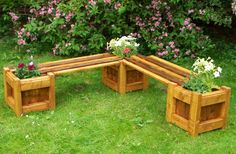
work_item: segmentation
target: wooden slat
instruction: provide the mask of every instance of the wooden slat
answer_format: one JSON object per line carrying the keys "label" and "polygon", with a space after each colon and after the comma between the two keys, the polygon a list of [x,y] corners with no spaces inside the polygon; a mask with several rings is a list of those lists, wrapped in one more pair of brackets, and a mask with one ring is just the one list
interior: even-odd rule
{"label": "wooden slat", "polygon": [[54,74],[50,72],[49,74],[48,72],[48,75],[50,79],[49,94],[49,107],[50,109],[54,109],[56,105],[55,94],[55,75]]}
{"label": "wooden slat", "polygon": [[214,92],[210,95],[203,95],[201,104],[202,106],[206,106],[214,104],[226,102],[224,101],[228,98],[226,98],[226,93],[223,91],[221,89],[219,93],[214,93]]}
{"label": "wooden slat", "polygon": [[153,68],[164,72],[170,76],[178,79],[183,81],[184,79],[184,77],[178,74],[177,74],[174,72],[160,66],[146,60],[146,59],[138,57],[139,56],[132,56],[132,58],[143,63],[148,65]]}
{"label": "wooden slat", "polygon": [[152,55],[153,56],[149,56],[150,58],[147,57],[148,60],[152,59],[156,61],[157,63],[158,64],[167,69],[172,70],[170,71],[175,71],[177,73],[181,73],[179,74],[187,77],[191,74],[191,71],[187,69],[172,63],[165,60]]}
{"label": "wooden slat", "polygon": [[120,64],[119,70],[119,74],[118,72],[119,78],[117,79],[119,79],[118,83],[119,89],[119,93],[121,94],[125,94],[126,92],[126,67],[124,63],[122,61]]}
{"label": "wooden slat", "polygon": [[64,64],[68,64],[78,62],[86,61],[96,59],[108,57],[115,57],[115,56],[108,53],[103,53],[105,54],[99,54],[87,56],[80,57],[67,59],[63,60],[53,61],[55,62],[48,62],[40,64],[39,65],[40,68],[47,67],[56,66]]}
{"label": "wooden slat", "polygon": [[188,122],[189,124],[188,120],[187,120],[176,114],[173,114],[172,118],[174,123],[181,128],[187,131],[188,131],[189,127],[188,129]]}
{"label": "wooden slat", "polygon": [[224,103],[223,103],[221,112],[221,116],[224,120],[223,128],[225,128],[227,124],[228,114],[229,110],[228,112],[229,108],[230,102],[231,91],[231,88],[224,86],[222,86],[221,89],[222,90],[226,93],[226,97],[225,95],[226,99]]}
{"label": "wooden slat", "polygon": [[50,86],[50,78],[47,76],[44,76],[40,77],[32,78],[28,79],[24,79],[20,81],[21,83],[21,91],[25,91],[30,90],[41,88],[45,88]]}
{"label": "wooden slat", "polygon": [[176,99],[174,97],[174,93],[175,87],[178,85],[175,83],[170,82],[168,85],[167,90],[167,96],[166,111],[166,120],[169,122],[173,122],[172,117],[172,116],[175,112],[176,106]]}
{"label": "wooden slat", "polygon": [[158,80],[166,85],[169,85],[167,84],[171,82],[170,81],[154,73],[149,71],[144,68],[141,67],[126,60],[124,60],[124,63],[129,66],[147,75],[157,80]]}
{"label": "wooden slat", "polygon": [[15,111],[15,101],[13,97],[11,96],[9,96],[7,97],[8,101],[8,105]]}
{"label": "wooden slat", "polygon": [[5,67],[4,66],[3,71],[4,85],[4,96],[6,104],[8,101],[7,96],[8,98],[9,93],[8,95],[8,91],[7,88],[8,90],[7,86],[8,88],[7,80],[7,72],[11,71],[10,70],[9,68]]}
{"label": "wooden slat", "polygon": [[184,84],[182,83],[184,82],[176,78],[169,76],[167,73],[160,70],[155,70],[157,69],[152,68],[149,66],[133,59],[127,58],[126,60],[131,62],[134,63],[134,64],[139,66],[151,72],[156,74],[157,75],[162,77],[172,82],[174,82],[180,85]]}
{"label": "wooden slat", "polygon": [[90,69],[103,67],[108,66],[116,65],[120,63],[120,61],[117,61],[113,62],[108,62],[94,65],[81,67],[80,68],[76,68],[64,70],[54,72],[55,75],[60,75],[65,73],[69,73],[77,71],[87,70]]}
{"label": "wooden slat", "polygon": [[20,79],[19,79],[15,80],[15,81],[13,89],[15,106],[15,112],[18,117],[22,115],[23,111],[22,110],[22,99],[21,92],[20,83]]}
{"label": "wooden slat", "polygon": [[26,106],[23,106],[23,112],[24,112],[39,111],[48,109],[49,101],[43,101],[45,102],[40,102],[31,104]]}
{"label": "wooden slat", "polygon": [[61,71],[63,70],[76,68],[83,67],[87,66],[94,65],[102,63],[111,62],[121,60],[121,58],[117,57],[110,57],[106,58],[98,59],[93,60],[80,62],[68,64],[57,66],[49,67],[40,69],[41,74],[42,73],[51,72]]}
{"label": "wooden slat", "polygon": [[174,92],[175,90],[174,95],[174,97],[177,99],[182,101],[188,104],[191,104],[192,96],[192,92],[184,89],[185,88],[183,88],[179,86],[177,87],[175,87]]}
{"label": "wooden slat", "polygon": [[7,72],[6,75],[6,81],[13,89],[15,82],[16,78],[17,79],[12,72]]}
{"label": "wooden slat", "polygon": [[199,128],[198,129],[199,133],[205,132],[208,131],[215,129],[222,128],[224,125],[224,120],[221,118],[216,118],[218,119],[214,119],[203,122],[199,124]]}
{"label": "wooden slat", "polygon": [[201,112],[200,114],[201,110],[201,101],[202,95],[198,93],[194,92],[192,94],[192,98],[190,107],[190,111],[189,126],[189,133],[193,136],[197,136],[199,133],[198,127],[199,127],[200,118]]}

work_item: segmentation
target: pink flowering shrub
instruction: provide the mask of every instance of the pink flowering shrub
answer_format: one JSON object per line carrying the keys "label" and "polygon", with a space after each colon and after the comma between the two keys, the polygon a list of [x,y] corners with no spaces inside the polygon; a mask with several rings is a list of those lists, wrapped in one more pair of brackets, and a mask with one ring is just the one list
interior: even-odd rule
{"label": "pink flowering shrub", "polygon": [[178,5],[171,4],[158,0],[154,0],[136,1],[132,0],[128,1],[124,0],[119,1],[105,0],[80,0],[82,1],[72,0],[67,2],[60,0],[51,0],[32,6],[29,10],[29,16],[25,18],[23,24],[20,19],[15,12],[8,13],[16,27],[15,31],[18,39],[17,43],[20,47],[30,49],[33,51],[44,51],[49,49],[53,54],[68,55],[81,55],[98,53],[106,51],[106,43],[113,38],[117,38],[126,35],[130,35],[135,37],[140,45],[139,52],[146,55],[151,54],[155,54],[160,57],[167,59],[175,59],[181,57],[194,57],[208,52],[213,46],[209,38],[203,34],[201,29],[194,21],[191,15],[195,10],[190,10],[186,12],[179,13],[176,8]]}
{"label": "pink flowering shrub", "polygon": [[48,2],[42,3],[36,7],[31,7],[29,10],[30,15],[28,16],[26,24],[19,24],[16,19],[15,14],[11,13],[12,20],[16,26],[17,41],[18,45],[24,48],[29,48],[33,51],[38,50],[45,50],[45,47],[49,48],[53,54],[67,55],[72,54],[89,54],[103,52],[106,46],[107,40],[117,36],[131,33],[133,27],[128,25],[127,18],[124,14],[125,8],[121,5],[126,5],[119,2],[114,2],[110,0],[80,0],[82,1],[72,0],[68,2],[57,0],[49,0]]}
{"label": "pink flowering shrub", "polygon": [[231,4],[232,0],[207,0],[203,1],[195,0],[171,0],[170,3],[174,4],[176,8],[174,9],[176,14],[188,14],[192,19],[200,21],[204,23],[209,23],[213,24],[227,27],[231,27],[232,19],[232,15]]}
{"label": "pink flowering shrub", "polygon": [[162,58],[169,59],[175,59],[179,57],[186,57],[186,56],[194,58],[197,55],[203,54],[205,53],[214,47],[209,38],[203,34],[200,27],[199,27],[193,22],[191,18],[186,15],[179,16],[174,13],[172,8],[170,7],[171,5],[165,2],[158,0],[152,0],[149,4],[145,5],[142,9],[143,14],[137,13],[137,16],[133,17],[136,25],[137,26],[136,31],[133,35],[142,39],[147,43],[141,45],[143,49],[147,48],[150,50],[143,50],[145,51],[149,51],[148,55],[149,54],[155,54]]}

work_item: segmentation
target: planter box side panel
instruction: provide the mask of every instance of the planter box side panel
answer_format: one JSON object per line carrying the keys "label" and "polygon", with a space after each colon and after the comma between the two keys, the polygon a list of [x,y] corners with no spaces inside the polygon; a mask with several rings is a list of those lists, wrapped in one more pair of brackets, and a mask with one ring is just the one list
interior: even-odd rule
{"label": "planter box side panel", "polygon": [[214,119],[219,118],[220,118],[221,114],[222,106],[223,103],[219,103],[217,104],[211,105],[202,107],[201,110],[200,122],[204,122],[205,121]]}
{"label": "planter box side panel", "polygon": [[22,105],[25,106],[40,102],[50,101],[49,100],[49,88],[39,88],[41,89],[36,89],[25,91],[22,92]]}
{"label": "planter box side panel", "polygon": [[[130,67],[126,66],[125,67],[124,71],[127,71],[123,74],[126,74],[125,86],[125,90],[126,92],[131,91],[146,89],[148,85],[147,83],[148,81],[147,77],[142,73]],[[120,93],[120,77],[120,66],[110,66],[106,67],[103,67],[102,72],[102,82],[107,86],[116,91],[119,91]]]}
{"label": "planter box side panel", "polygon": [[107,86],[116,91],[120,90],[118,88],[118,69],[116,67],[112,67],[112,66],[110,67],[103,67],[102,70],[102,80],[103,84]]}

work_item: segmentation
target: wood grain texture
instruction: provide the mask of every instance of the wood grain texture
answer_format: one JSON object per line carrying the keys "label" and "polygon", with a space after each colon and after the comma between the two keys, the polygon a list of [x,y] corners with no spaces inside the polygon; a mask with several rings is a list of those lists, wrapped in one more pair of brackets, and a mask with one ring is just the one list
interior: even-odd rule
{"label": "wood grain texture", "polygon": [[174,69],[181,71],[182,73],[183,71],[185,75],[188,76],[191,74],[191,71],[187,69],[177,65],[173,63],[169,62],[165,60],[152,55],[148,57],[150,57],[150,58],[155,60],[166,65],[171,67],[172,68],[176,68]]}
{"label": "wood grain texture", "polygon": [[[184,76],[180,75],[179,74],[174,72],[175,71],[169,70],[161,66],[157,65],[156,64],[146,60],[145,58],[141,58],[137,56],[132,56],[132,58],[145,64],[149,65],[149,66],[162,72],[166,72],[164,73],[167,74],[171,77],[176,78],[183,81],[185,78]],[[174,70],[176,70],[175,68]]]}
{"label": "wood grain texture", "polygon": [[77,68],[62,70],[63,71],[58,71],[54,72],[55,75],[59,75],[68,73],[72,73],[74,72],[86,70],[91,69],[98,68],[102,67],[115,65],[120,63],[120,61],[117,61],[113,62],[109,62],[93,65],[89,66],[85,66]]}
{"label": "wood grain texture", "polygon": [[174,93],[175,87],[178,85],[175,83],[170,82],[168,85],[167,92],[167,96],[166,111],[166,119],[168,122],[172,122],[173,114],[175,113],[175,109],[176,99],[174,99]]}
{"label": "wood grain texture", "polygon": [[145,74],[146,75],[147,75],[157,80],[158,80],[166,85],[169,85],[167,84],[171,82],[163,77],[159,76],[154,73],[149,71],[142,67],[132,63],[133,62],[130,62],[126,60],[124,60],[124,63],[129,66]]}
{"label": "wood grain texture", "polygon": [[181,80],[175,77],[171,76],[166,72],[165,71],[153,68],[146,64],[136,60],[132,58],[127,59],[129,58],[126,59],[126,60],[140,67],[144,68],[144,69],[157,75],[168,80],[170,81],[168,82],[174,82],[180,85],[182,85],[183,84],[183,80]]}
{"label": "wood grain texture", "polygon": [[20,80],[18,79],[16,79],[14,85],[13,89],[14,93],[14,98],[15,104],[14,102],[15,106],[15,112],[18,117],[22,115],[23,113],[22,106],[22,102],[21,89]]}
{"label": "wood grain texture", "polygon": [[5,67],[4,66],[3,71],[4,85],[4,96],[6,104],[8,101],[7,97],[8,99],[8,90],[7,77],[7,72],[11,71],[10,70],[9,68]]}
{"label": "wood grain texture", "polygon": [[63,60],[54,61],[52,62],[48,62],[40,64],[39,63],[39,68],[42,68],[55,66],[69,64],[78,62],[82,62],[91,60],[103,58],[108,57],[117,57],[108,53],[103,53],[105,54],[99,54],[87,56],[80,57],[67,59]]}
{"label": "wood grain texture", "polygon": [[119,68],[119,76],[118,74],[119,78],[118,77],[119,92],[121,94],[125,94],[126,92],[126,83],[127,79],[126,81],[127,77],[126,75],[127,71],[126,73],[126,67],[124,63],[122,62],[121,61]]}

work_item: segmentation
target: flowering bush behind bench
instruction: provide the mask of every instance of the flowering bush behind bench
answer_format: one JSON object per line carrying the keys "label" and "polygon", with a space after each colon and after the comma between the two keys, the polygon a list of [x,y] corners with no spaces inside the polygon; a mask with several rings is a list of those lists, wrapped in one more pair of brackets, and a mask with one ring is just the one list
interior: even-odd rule
{"label": "flowering bush behind bench", "polygon": [[120,37],[124,35],[131,35],[139,39],[137,40],[140,45],[139,49],[142,54],[155,54],[166,59],[170,59],[187,56],[192,58],[206,54],[214,46],[209,38],[204,35],[200,27],[196,24],[192,18],[197,19],[201,17],[207,16],[206,11],[199,10],[193,6],[183,8],[180,12],[176,11],[181,1],[162,2],[158,0],[146,1],[130,1],[94,0],[84,1],[72,0],[68,2],[57,0],[51,0],[33,6],[29,9],[30,14],[27,18],[27,23],[21,22],[21,16],[14,12],[9,13],[14,23],[18,40],[17,42],[20,48],[28,48],[34,51],[43,51],[47,46],[54,54],[67,55],[77,55],[92,54],[104,51],[107,42],[113,38]]}

